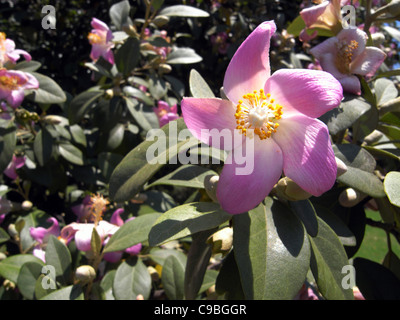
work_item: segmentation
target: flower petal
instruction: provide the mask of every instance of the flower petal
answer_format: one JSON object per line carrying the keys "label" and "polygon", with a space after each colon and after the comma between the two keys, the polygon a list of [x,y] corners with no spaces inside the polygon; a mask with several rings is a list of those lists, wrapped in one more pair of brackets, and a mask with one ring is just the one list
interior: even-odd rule
{"label": "flower petal", "polygon": [[245,40],[237,50],[230,62],[226,71],[223,84],[225,93],[230,100],[236,103],[241,99],[244,94],[253,92],[254,90],[258,90],[264,87],[265,82],[270,75],[269,53],[270,41],[271,37],[276,30],[276,24],[272,21],[268,21],[259,25]]}
{"label": "flower petal", "polygon": [[[190,132],[198,139],[204,143],[226,150],[231,150],[234,134],[234,129],[236,128],[235,107],[231,101],[217,98],[183,98],[181,105],[183,118]],[[223,136],[227,138],[220,144],[220,137]],[[227,141],[229,136],[231,142]]]}
{"label": "flower petal", "polygon": [[94,224],[89,223],[87,224],[79,224],[79,226],[78,230],[75,234],[75,241],[77,249],[81,251],[87,251],[91,250],[91,239],[94,226]]}
{"label": "flower petal", "polygon": [[328,130],[325,124],[319,120],[310,118],[300,114],[299,115],[284,119],[280,123],[279,130],[272,136],[283,151],[283,167],[284,173],[301,187],[301,188],[315,196],[319,196],[330,189],[333,185],[336,179],[337,167],[333,150],[331,144]]}
{"label": "flower petal", "polygon": [[[245,212],[254,208],[267,196],[280,177],[282,172],[282,165],[283,163],[282,152],[278,145],[271,139],[261,140],[256,136],[254,139],[246,139],[242,146],[234,149],[230,154],[224,166],[218,182],[217,191],[217,197],[223,209],[231,214],[237,214]],[[243,165],[237,164],[240,162],[237,156],[242,154],[241,147],[247,147],[251,141],[254,141],[254,152],[246,152],[246,161]],[[238,174],[240,170],[249,171],[246,169],[250,169],[251,173],[246,175]]]}
{"label": "flower petal", "polygon": [[343,90],[339,82],[330,74],[326,72],[318,70],[296,69],[281,69],[273,74],[267,81],[264,91],[270,93],[276,102],[283,106],[283,114],[295,112],[300,112],[310,117],[316,118],[339,105],[343,97]]}
{"label": "flower petal", "polygon": [[339,79],[339,81],[341,84],[344,90],[344,91],[355,94],[356,95],[361,95],[361,85],[359,80],[357,76],[353,75],[350,75]]}
{"label": "flower petal", "polygon": [[350,68],[352,73],[362,75],[370,76],[374,75],[377,70],[386,58],[386,54],[380,49],[375,47],[369,46],[371,47],[366,47],[364,51],[359,55],[356,58],[351,64]]}

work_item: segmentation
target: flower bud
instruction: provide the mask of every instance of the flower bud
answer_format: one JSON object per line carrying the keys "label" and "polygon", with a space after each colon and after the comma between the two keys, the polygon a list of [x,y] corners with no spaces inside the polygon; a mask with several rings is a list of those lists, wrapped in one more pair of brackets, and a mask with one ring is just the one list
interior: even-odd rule
{"label": "flower bud", "polygon": [[147,269],[151,277],[154,282],[158,282],[160,280],[160,276],[156,269],[154,267],[150,266],[148,266]]}
{"label": "flower bud", "polygon": [[122,30],[127,34],[130,36],[134,37],[138,37],[140,35],[138,35],[136,27],[133,25],[128,24],[124,24],[122,27]]}
{"label": "flower bud", "polygon": [[0,262],[5,259],[8,257],[2,252],[0,252]]}
{"label": "flower bud", "polygon": [[21,208],[25,211],[27,211],[31,210],[31,209],[33,205],[31,201],[27,200],[25,201],[21,204]]}
{"label": "flower bud", "polygon": [[61,123],[63,120],[63,118],[59,116],[55,115],[48,115],[44,117],[43,120],[46,124],[55,124],[53,125]]}
{"label": "flower bud", "polygon": [[172,71],[172,67],[168,64],[164,63],[160,63],[158,68],[159,72],[163,74],[170,73]]}
{"label": "flower bud", "polygon": [[295,201],[304,200],[309,198],[313,195],[304,190],[294,182],[294,181],[287,177],[283,177],[285,178],[280,179],[275,187],[274,187],[276,192],[277,190],[278,195],[283,197],[290,201]]}
{"label": "flower bud", "polygon": [[15,224],[10,224],[7,229],[10,236],[14,239],[18,238],[19,237],[19,233],[16,228]]}
{"label": "flower bud", "polygon": [[229,227],[227,227],[218,231],[211,236],[207,239],[207,243],[212,245],[212,253],[214,254],[221,253],[224,255],[228,253],[232,247],[233,241],[233,229]]}
{"label": "flower bud", "polygon": [[6,290],[7,291],[11,289],[12,290],[14,290],[16,288],[16,284],[13,282],[7,279],[5,281],[4,279],[3,285]]}
{"label": "flower bud", "polygon": [[337,166],[337,177],[338,177],[342,175],[347,172],[347,167],[345,163],[340,159],[336,157],[335,158]]}
{"label": "flower bud", "polygon": [[364,142],[368,145],[369,145],[378,141],[383,137],[383,133],[377,130],[373,130],[369,135],[364,138]]}
{"label": "flower bud", "polygon": [[76,269],[75,275],[75,279],[79,282],[83,284],[87,283],[95,279],[96,277],[96,272],[92,266],[88,265],[82,265]]}
{"label": "flower bud", "polygon": [[104,98],[107,100],[109,100],[113,98],[114,94],[114,93],[113,89],[108,89],[105,91]]}
{"label": "flower bud", "polygon": [[160,27],[168,23],[169,22],[169,18],[168,16],[160,15],[154,18],[152,22],[158,27]]}
{"label": "flower bud", "polygon": [[367,195],[359,191],[352,188],[348,188],[342,192],[339,196],[339,203],[344,207],[353,207],[362,201]]}
{"label": "flower bud", "polygon": [[208,175],[210,176],[206,176],[204,180],[204,186],[208,196],[215,202],[218,202],[218,200],[216,196],[216,192],[217,186],[219,180],[219,176],[215,175],[216,176]]}

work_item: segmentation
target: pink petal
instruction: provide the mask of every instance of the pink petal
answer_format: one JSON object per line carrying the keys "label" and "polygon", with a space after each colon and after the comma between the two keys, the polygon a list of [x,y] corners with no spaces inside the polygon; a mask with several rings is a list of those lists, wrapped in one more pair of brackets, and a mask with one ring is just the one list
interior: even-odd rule
{"label": "pink petal", "polygon": [[46,229],[42,227],[33,228],[35,227],[30,227],[29,231],[32,238],[42,244],[43,243],[47,241],[47,239],[50,235],[59,236],[60,232],[59,224],[57,220],[54,218],[50,218],[46,221],[53,223],[52,224],[49,228]]}
{"label": "pink petal", "polygon": [[123,219],[119,216],[124,212],[124,209],[122,208],[118,208],[120,209],[115,210],[112,216],[111,215],[110,223],[118,226],[122,226],[124,223]]}
{"label": "pink petal", "polygon": [[245,40],[237,50],[229,64],[225,74],[223,85],[225,93],[232,102],[236,103],[241,99],[243,95],[263,88],[266,81],[270,75],[269,52],[271,37],[276,30],[276,24],[272,21],[268,21],[259,25]]}
{"label": "pink petal", "polygon": [[318,18],[326,11],[328,6],[330,3],[327,1],[324,2],[318,5],[307,8],[304,9],[300,11],[300,14],[307,27],[311,26],[318,21]]}
{"label": "pink petal", "polygon": [[[238,148],[231,152],[224,166],[218,182],[217,191],[217,197],[223,209],[231,214],[239,214],[252,209],[258,205],[268,194],[281,176],[283,163],[282,152],[278,145],[272,139],[260,140],[257,136],[251,141],[254,141],[254,153],[249,155],[254,161],[251,170],[251,174],[243,175],[238,174],[238,167],[243,169],[244,165],[240,165],[232,161]],[[243,146],[250,142],[250,139],[246,139]]]}
{"label": "pink petal", "polygon": [[341,84],[344,90],[344,91],[355,94],[356,95],[361,95],[361,85],[359,80],[357,76],[353,75],[350,75],[339,79],[339,81]]}
{"label": "pink petal", "polygon": [[79,224],[79,229],[75,234],[75,241],[77,249],[81,251],[90,251],[91,249],[91,239],[94,226],[94,224],[89,223],[87,224]]}
{"label": "pink petal", "polygon": [[352,40],[357,42],[357,48],[352,51],[353,57],[354,58],[356,57],[364,51],[366,47],[367,41],[367,35],[365,32],[358,28],[347,28],[349,29],[344,29],[340,31],[336,37],[340,43],[350,44]]}
{"label": "pink petal", "polygon": [[142,248],[142,244],[140,243],[135,245],[134,245],[126,249],[125,248],[125,252],[126,252],[131,255],[138,255],[140,252]]}
{"label": "pink petal", "polygon": [[104,254],[103,259],[111,263],[115,263],[121,260],[123,253],[122,251],[116,251],[114,252],[108,252]]}
{"label": "pink petal", "polygon": [[339,105],[343,97],[343,91],[339,82],[330,74],[326,72],[318,70],[298,69],[281,69],[273,74],[268,80],[264,89],[266,93],[271,93],[271,97],[279,104],[283,106],[283,115],[300,112],[308,116],[316,118]]}
{"label": "pink petal", "polygon": [[108,31],[109,29],[109,28],[106,23],[96,18],[92,18],[91,25],[94,29],[102,30],[103,31]]}
{"label": "pink petal", "polygon": [[337,167],[327,127],[324,123],[317,119],[313,119],[303,115],[299,114],[290,118],[282,119],[279,127],[273,138],[281,148],[283,152],[283,169],[285,174],[299,185],[301,188],[315,196],[319,196],[330,189],[334,184],[336,179]]}
{"label": "pink petal", "polygon": [[365,50],[352,61],[350,69],[353,74],[357,74],[361,75],[370,76],[374,75],[385,59],[386,55],[381,49],[374,47],[370,46],[365,48]]}
{"label": "pink petal", "polygon": [[190,132],[199,140],[209,145],[214,145],[215,147],[227,150],[232,150],[233,143],[226,140],[222,141],[220,146],[217,145],[220,142],[219,133],[224,134],[225,132],[227,137],[229,136],[232,142],[234,137],[233,130],[237,127],[235,116],[235,107],[231,101],[217,98],[183,98],[181,105],[183,118]]}

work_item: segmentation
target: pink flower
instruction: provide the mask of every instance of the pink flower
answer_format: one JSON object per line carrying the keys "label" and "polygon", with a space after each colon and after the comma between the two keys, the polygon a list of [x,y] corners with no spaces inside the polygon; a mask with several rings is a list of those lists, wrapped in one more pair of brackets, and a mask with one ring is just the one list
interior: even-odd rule
{"label": "pink flower", "polygon": [[25,156],[21,157],[17,157],[14,155],[13,154],[12,160],[4,171],[3,173],[11,179],[15,180],[18,176],[16,170],[24,166],[25,164],[26,159]]}
{"label": "pink flower", "polygon": [[107,61],[111,64],[114,64],[114,55],[111,48],[114,48],[114,44],[111,40],[113,39],[113,35],[111,31],[107,25],[103,22],[93,17],[91,25],[94,29],[89,33],[88,38],[89,42],[92,46],[92,48],[90,56],[93,61],[97,61],[101,56]]}
{"label": "pink flower", "polygon": [[370,46],[366,46],[367,40],[367,36],[365,32],[357,28],[344,29],[336,36],[328,39],[309,50],[313,56],[318,59],[322,68],[333,75],[342,85],[345,91],[360,95],[361,89],[359,80],[355,74],[365,76],[373,76],[386,57],[386,54],[378,48]]}
{"label": "pink flower", "polygon": [[12,70],[8,70],[4,68],[0,68],[0,99],[4,99],[8,102],[11,107],[16,108],[21,104],[25,96],[24,90],[31,89],[36,89],[39,87],[39,83],[35,77],[28,73],[20,71]]}
{"label": "pink flower", "polygon": [[4,32],[0,32],[0,66],[2,66],[9,61],[10,61],[15,64],[17,60],[19,60],[20,56],[23,55],[26,60],[29,61],[31,60],[31,57],[29,53],[23,50],[17,49],[15,49],[15,42],[10,39],[6,39],[6,36]]}
{"label": "pink flower", "polygon": [[335,35],[342,29],[341,20],[341,5],[340,0],[331,0],[329,1],[325,1],[315,6],[303,9],[300,14],[305,23],[307,29],[312,29],[317,28],[332,31]]}
{"label": "pink flower", "polygon": [[153,109],[157,116],[159,120],[159,124],[161,128],[162,127],[171,121],[175,120],[179,118],[179,116],[177,113],[177,105],[174,105],[170,107],[167,102],[161,100],[159,101],[158,102],[158,107]]}
{"label": "pink flower", "polygon": [[57,237],[60,235],[60,230],[58,221],[54,218],[52,217],[47,220],[48,222],[52,222],[52,225],[48,228],[46,229],[42,227],[33,228],[35,227],[30,227],[29,231],[31,236],[37,243],[37,244],[33,249],[33,255],[45,262],[45,252],[44,248],[47,242],[50,235],[53,235]]}
{"label": "pink flower", "polygon": [[[277,28],[272,20],[258,26],[241,45],[233,57],[226,71],[223,85],[224,91],[229,100],[214,98],[184,98],[181,104],[184,121],[193,135],[204,143],[211,145],[216,144],[212,132],[227,130],[233,135],[240,136],[239,143],[225,145],[224,149],[230,152],[219,179],[216,194],[222,208],[232,214],[239,214],[254,208],[267,196],[280,177],[282,171],[302,188],[317,197],[331,188],[336,180],[337,167],[326,125],[316,118],[339,105],[343,97],[342,88],[337,80],[331,75],[323,71],[302,69],[282,69],[270,76],[269,53],[270,38]],[[249,175],[237,175],[237,169],[243,167],[237,159],[235,149],[246,147],[247,144],[254,144],[253,169]]]}
{"label": "pink flower", "polygon": [[[142,244],[140,243],[139,243],[128,248],[123,251],[108,252],[104,254],[104,260],[113,263],[120,261],[124,252],[125,252],[131,255],[135,255],[139,254],[142,248]],[[109,222],[119,227],[123,225],[125,223],[129,221],[134,219],[135,217],[128,219],[124,222],[120,215],[124,212],[124,208],[120,208],[116,210],[115,210]],[[103,243],[105,244],[107,243],[110,238],[109,238]]]}
{"label": "pink flower", "polygon": [[79,222],[84,222],[90,219],[91,211],[91,198],[88,194],[83,200],[81,204],[75,205],[70,208],[77,217]]}

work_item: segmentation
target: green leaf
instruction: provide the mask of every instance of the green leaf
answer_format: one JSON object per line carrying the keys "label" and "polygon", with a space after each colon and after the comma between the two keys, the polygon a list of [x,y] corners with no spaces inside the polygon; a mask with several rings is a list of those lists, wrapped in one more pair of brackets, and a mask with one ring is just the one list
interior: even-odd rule
{"label": "green leaf", "polygon": [[375,159],[365,149],[353,144],[345,144],[343,145],[334,145],[333,148],[336,157],[337,157],[345,163],[347,167],[347,172],[337,178],[338,181],[365,193],[373,197],[384,197],[385,195],[382,181],[372,172],[374,172],[376,165]]}
{"label": "green leaf", "polygon": [[129,21],[130,5],[128,0],[124,0],[112,5],[110,8],[109,13],[111,20],[116,27],[121,30],[123,25],[130,22]]}
{"label": "green leaf", "polygon": [[9,257],[5,259],[0,262],[0,276],[13,282],[17,283],[18,278],[21,268],[25,263],[29,262],[33,262],[39,264],[43,266],[44,265],[43,261],[36,257],[30,254],[18,254]]}
{"label": "green leaf", "polygon": [[212,245],[207,243],[207,239],[217,230],[212,229],[210,230],[206,230],[192,235],[192,241],[187,257],[186,270],[184,278],[184,293],[185,299],[190,300],[195,300],[201,288],[203,281],[211,257],[212,251]]}
{"label": "green leaf", "polygon": [[385,192],[386,193],[388,197],[390,202],[394,205],[398,207],[400,207],[400,172],[396,171],[391,171],[386,175],[383,183]]}
{"label": "green leaf", "polygon": [[136,257],[131,257],[125,261],[120,264],[117,270],[114,278],[113,287],[113,294],[117,300],[136,300],[138,295],[143,295],[145,300],[149,298],[151,289],[151,278],[147,268],[140,258]]}
{"label": "green leaf", "polygon": [[240,275],[237,263],[236,263],[234,251],[231,251],[223,261],[222,266],[217,277],[215,285],[216,285],[216,292],[220,295],[224,294],[224,297],[228,300],[243,300],[245,299],[242,286],[240,281],[232,281],[232,279],[240,279]]}
{"label": "green leaf", "polygon": [[35,262],[27,262],[23,264],[20,270],[17,281],[18,288],[22,295],[27,299],[33,300],[35,298],[35,294],[36,282],[39,277],[42,273],[42,269],[43,265]]}
{"label": "green leaf", "polygon": [[9,234],[2,228],[0,228],[0,244],[8,241],[10,238]]}
{"label": "green leaf", "polygon": [[291,34],[296,37],[300,35],[301,31],[306,27],[305,23],[301,16],[300,15],[294,19],[289,25],[287,29],[287,31],[290,35]]}
{"label": "green leaf", "polygon": [[233,246],[243,289],[246,299],[253,300],[290,300],[294,298],[304,283],[309,268],[310,258],[310,245],[304,227],[295,215],[287,207],[271,198],[265,198],[266,205],[261,204],[256,208],[247,213],[234,216],[233,221],[234,235]]}
{"label": "green leaf", "polygon": [[91,248],[93,253],[95,257],[99,255],[101,251],[102,246],[102,242],[100,237],[96,229],[97,228],[93,228],[91,238]]}
{"label": "green leaf", "polygon": [[39,131],[35,138],[33,148],[35,155],[36,158],[40,166],[44,166],[51,158],[53,151],[53,138],[49,132],[46,128],[43,128],[43,129]]}
{"label": "green leaf", "polygon": [[119,71],[125,75],[129,76],[136,66],[140,58],[140,42],[137,38],[129,37],[121,47],[117,50],[115,57],[115,62],[117,67]]}
{"label": "green leaf", "polygon": [[222,210],[218,204],[210,202],[199,202],[195,203],[191,203],[178,206],[169,210],[159,217],[154,224],[149,234],[149,244],[152,246],[156,246],[169,241],[179,239],[193,234],[202,231],[214,228],[229,220],[232,216]]}
{"label": "green leaf", "polygon": [[41,298],[40,300],[84,300],[84,294],[80,285],[71,285],[55,291],[54,291],[47,295]]}
{"label": "green leaf", "polygon": [[193,49],[189,48],[175,48],[168,56],[166,60],[167,65],[168,64],[190,64],[197,63],[202,61],[202,57],[197,54]]}
{"label": "green leaf", "polygon": [[185,265],[173,255],[171,255],[166,258],[162,270],[162,275],[161,279],[165,292],[167,296],[170,300],[184,300],[184,285],[185,269]]}
{"label": "green leaf", "polygon": [[400,41],[400,31],[396,28],[394,28],[390,26],[382,26],[384,30],[388,32],[390,36],[394,38],[395,40]]}
{"label": "green leaf", "polygon": [[384,78],[379,78],[381,79],[376,80],[374,84],[376,100],[377,101],[377,105],[379,106],[397,97],[398,95],[398,91],[396,87],[392,81],[388,79]]}
{"label": "green leaf", "polygon": [[214,175],[218,175],[215,171],[202,167],[194,165],[188,164],[180,167],[176,170],[157,180],[148,185],[146,189],[150,188],[156,185],[171,185],[184,187],[197,188],[204,188],[204,180],[207,176]]}
{"label": "green leaf", "polygon": [[354,266],[356,270],[356,284],[367,301],[368,300],[400,300],[400,281],[389,269],[378,263],[362,258],[356,258],[354,261]]}
{"label": "green leaf", "polygon": [[16,128],[13,121],[0,120],[0,172],[3,172],[7,167],[11,161],[13,156],[17,141],[16,136]]}
{"label": "green leaf", "polygon": [[53,235],[50,235],[46,248],[45,256],[46,264],[51,265],[55,268],[56,275],[56,279],[62,283],[62,284],[66,284],[70,281],[71,277],[71,266],[72,260],[71,255],[67,247]]}
{"label": "green leaf", "polygon": [[[35,285],[34,293],[35,299],[39,300],[51,293],[55,291],[56,291],[57,286],[54,280],[56,280],[43,273],[41,273],[37,278]],[[45,283],[46,287],[43,285],[43,281]]]}
{"label": "green leaf", "polygon": [[68,116],[71,124],[75,124],[81,120],[90,108],[95,101],[104,95],[104,91],[94,90],[86,91],[79,94],[73,98],[69,106],[68,111]]}
{"label": "green leaf", "polygon": [[39,73],[33,72],[29,72],[39,81],[39,88],[35,90],[32,90],[32,95],[28,95],[27,98],[31,98],[34,102],[38,103],[47,104],[59,104],[65,102],[67,98],[63,90],[55,81],[48,77]]}
{"label": "green leaf", "polygon": [[27,72],[33,72],[39,69],[42,65],[40,62],[32,60],[30,61],[26,61],[26,60],[16,64],[13,69],[16,70]]}
{"label": "green leaf", "polygon": [[342,272],[344,266],[350,265],[349,264],[346,253],[339,239],[329,226],[322,220],[318,217],[319,225],[319,231],[317,237],[309,237],[312,249],[311,269],[319,290],[324,297],[329,300],[353,300],[353,292],[352,288],[344,289],[342,282],[344,275]]}
{"label": "green leaf", "polygon": [[198,98],[211,98],[215,97],[214,93],[213,92],[201,75],[194,69],[193,68],[190,72],[189,83],[190,91],[193,97]]}
{"label": "green leaf", "polygon": [[120,251],[139,243],[147,242],[149,233],[155,221],[159,218],[161,214],[157,213],[151,213],[139,216],[134,219],[127,222],[119,228],[117,232],[113,235],[107,243],[104,249],[104,252]]}
{"label": "green leaf", "polygon": [[194,7],[183,5],[175,5],[164,8],[158,14],[164,16],[187,17],[199,18],[202,17],[209,17],[209,13],[200,9]]}
{"label": "green leaf", "polygon": [[100,287],[101,287],[105,295],[105,299],[108,300],[115,300],[115,298],[112,291],[112,288],[115,276],[116,270],[109,270],[102,279],[100,283]]}
{"label": "green leaf", "polygon": [[[125,86],[123,89],[124,94],[129,98],[138,99],[142,101],[149,106],[154,105],[153,100],[142,91],[137,88],[130,86]],[[127,102],[133,100],[131,99],[126,99]],[[135,119],[137,118],[133,115]]]}
{"label": "green leaf", "polygon": [[[156,133],[154,140],[149,138],[130,151],[118,165],[111,176],[109,188],[110,192],[110,198],[118,202],[129,200],[135,196],[149,179],[169,161],[169,163],[177,163],[177,155],[184,150],[198,144],[198,140],[190,136],[182,119],[171,122]],[[181,133],[184,130],[186,134],[182,137]]]}
{"label": "green leaf", "polygon": [[294,201],[290,202],[290,206],[292,210],[298,217],[303,223],[305,228],[307,232],[310,236],[315,237],[318,233],[318,224],[316,212],[311,202],[307,199],[308,200]]}
{"label": "green leaf", "polygon": [[73,145],[69,143],[60,143],[58,146],[58,150],[62,157],[66,160],[74,164],[82,166],[84,163],[83,155],[81,150]]}
{"label": "green leaf", "polygon": [[330,133],[334,135],[338,134],[341,131],[346,129],[350,127],[365,113],[371,108],[371,105],[362,98],[358,96],[357,97],[351,96],[346,96],[344,101],[342,101],[340,107],[329,111],[319,118],[327,124]]}

